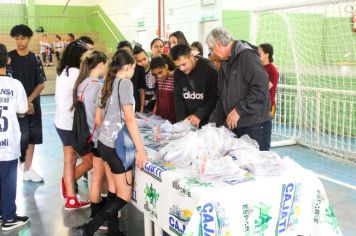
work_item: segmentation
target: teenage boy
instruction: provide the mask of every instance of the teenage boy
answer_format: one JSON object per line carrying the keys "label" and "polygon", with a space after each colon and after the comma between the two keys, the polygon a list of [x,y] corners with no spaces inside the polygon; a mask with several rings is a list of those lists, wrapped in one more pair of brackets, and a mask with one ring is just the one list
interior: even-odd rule
{"label": "teenage boy", "polygon": [[187,45],[181,44],[171,48],[171,55],[175,65],[176,65],[177,69],[174,74],[175,82],[174,86],[175,104],[176,120],[178,122],[185,119],[189,120],[194,126],[198,126],[200,127],[208,123],[209,117],[215,108],[218,97],[217,94],[217,82],[218,74],[216,70],[208,60],[201,57],[195,57],[192,52],[190,47]]}
{"label": "teenage boy", "polygon": [[[142,66],[136,65],[133,77],[132,77],[131,81],[133,84],[134,91],[135,105],[135,112],[139,112],[143,109],[145,97],[145,70]],[[124,49],[131,53],[133,53],[133,49],[131,43],[127,41],[122,41],[118,43],[117,50],[122,49]]]}
{"label": "teenage boy", "polygon": [[33,34],[32,30],[27,25],[15,25],[9,34],[16,40],[16,49],[8,53],[11,60],[10,66],[13,73],[12,74],[14,78],[20,81],[25,89],[28,99],[28,112],[26,116],[19,119],[22,136],[21,134],[21,154],[20,161],[24,163],[23,168],[24,170],[23,181],[42,182],[43,178],[39,175],[31,168],[32,164],[35,147],[38,144],[42,144],[43,140],[42,135],[42,121],[40,101],[40,94],[44,87],[45,75],[40,61],[38,60],[33,52],[29,51],[28,46]]}
{"label": "teenage boy", "polygon": [[2,230],[5,231],[13,230],[28,223],[28,217],[23,217],[16,215],[16,205],[17,171],[18,159],[21,155],[20,144],[21,134],[19,124],[17,119],[17,115],[24,115],[28,109],[27,98],[26,93],[22,85],[19,81],[7,76],[6,75],[6,66],[9,61],[6,46],[0,43],[0,200],[0,219]]}
{"label": "teenage boy", "polygon": [[133,50],[133,52],[137,65],[142,66],[145,70],[145,93],[144,106],[141,106],[141,108],[140,112],[149,113],[153,112],[153,110],[155,106],[157,95],[157,82],[155,77],[152,73],[150,67],[150,63],[149,58],[146,52],[143,48],[136,46],[135,46]]}

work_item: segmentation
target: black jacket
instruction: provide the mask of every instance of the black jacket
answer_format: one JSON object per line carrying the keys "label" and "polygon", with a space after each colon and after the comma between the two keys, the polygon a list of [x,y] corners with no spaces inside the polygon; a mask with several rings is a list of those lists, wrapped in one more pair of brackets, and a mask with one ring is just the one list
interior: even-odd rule
{"label": "black jacket", "polygon": [[176,117],[177,122],[183,120],[194,113],[201,121],[200,126],[204,125],[208,123],[209,117],[214,109],[218,98],[217,95],[217,81],[218,73],[211,63],[206,59],[199,57],[198,56],[195,68],[187,75],[177,69],[174,74],[175,83],[174,86],[174,97]]}
{"label": "black jacket", "polygon": [[228,114],[235,108],[240,117],[236,128],[238,128],[250,126],[271,120],[270,109],[271,108],[269,96],[269,80],[259,57],[256,47],[244,41],[235,41],[232,47],[232,53],[228,60],[221,63],[221,68],[219,72],[218,89],[219,87],[219,99],[215,109],[210,118],[210,122],[214,122],[219,126],[224,125]]}
{"label": "black jacket", "polygon": [[142,67],[138,65],[136,65],[134,73],[132,79],[131,77],[131,81],[133,84],[134,93],[135,103],[135,111],[140,111],[141,106],[140,93],[140,89],[145,89],[145,69]]}

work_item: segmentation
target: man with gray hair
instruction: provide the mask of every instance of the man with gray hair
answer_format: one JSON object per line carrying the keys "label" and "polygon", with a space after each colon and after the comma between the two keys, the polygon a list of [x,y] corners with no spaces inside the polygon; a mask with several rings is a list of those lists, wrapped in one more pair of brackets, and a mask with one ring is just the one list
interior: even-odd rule
{"label": "man with gray hair", "polygon": [[235,41],[232,36],[226,29],[220,27],[212,30],[206,38],[206,42],[211,52],[217,56],[222,60],[218,78],[219,98],[215,109],[210,117],[210,122],[215,122],[218,126],[225,125],[235,133],[239,137],[246,134],[256,141],[259,145],[260,150],[269,150],[271,138],[271,121],[269,91],[269,81],[258,54],[257,47],[249,43],[242,40]]}

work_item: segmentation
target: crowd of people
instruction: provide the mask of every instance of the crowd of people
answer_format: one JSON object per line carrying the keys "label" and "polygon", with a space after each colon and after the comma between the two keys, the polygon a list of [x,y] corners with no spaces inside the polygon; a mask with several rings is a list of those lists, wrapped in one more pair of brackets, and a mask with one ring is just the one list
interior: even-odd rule
{"label": "crowd of people", "polygon": [[57,61],[59,62],[64,49],[70,43],[75,40],[75,37],[73,33],[68,33],[64,42],[59,34],[55,35],[55,39],[53,41],[49,41],[48,39],[48,35],[44,33],[41,37],[40,44],[40,53],[42,57],[42,62],[43,66],[53,66],[53,63],[52,54],[55,54]]}
{"label": "crowd of people", "polygon": [[[57,70],[54,125],[62,143],[64,158],[63,178],[57,182],[61,183],[65,211],[91,207],[91,214],[88,223],[74,229],[78,235],[93,235],[100,228],[106,228],[109,235],[123,235],[119,228],[118,212],[130,201],[132,189],[132,167],[125,168],[115,149],[115,141],[120,132],[127,127],[136,151],[135,164],[140,169],[148,159],[135,117],[135,112],[139,112],[158,115],[172,123],[187,120],[197,127],[201,127],[209,123],[227,127],[239,137],[246,134],[256,141],[261,151],[270,150],[272,121],[275,111],[275,98],[279,74],[273,63],[273,48],[270,44],[264,43],[257,47],[243,40],[235,40],[227,30],[219,27],[211,31],[206,38],[206,43],[210,51],[208,58],[204,58],[204,51],[200,41],[189,44],[183,32],[179,31],[172,33],[169,38],[169,51],[165,50],[164,41],[155,37],[150,46],[151,53],[147,53],[143,48],[126,41],[119,42],[116,53],[110,59],[103,52],[95,51],[93,40],[86,36],[71,41],[65,46],[57,36],[59,62]],[[0,218],[3,230],[12,230],[27,223],[29,218],[16,215],[16,207],[15,202],[18,159],[24,172],[23,181],[40,182],[44,180],[32,167],[35,145],[43,143],[40,98],[46,79],[41,61],[27,48],[33,33],[27,25],[16,25],[10,33],[16,42],[16,49],[8,53],[5,45],[0,44],[0,148]],[[84,104],[92,151],[81,156],[82,161],[77,165],[78,154],[73,147],[73,137],[72,132],[75,108],[80,103]],[[89,186],[89,200],[80,200],[77,196],[76,181],[92,169],[92,177]],[[45,34],[41,41],[41,51],[44,61],[48,61],[48,44]]]}

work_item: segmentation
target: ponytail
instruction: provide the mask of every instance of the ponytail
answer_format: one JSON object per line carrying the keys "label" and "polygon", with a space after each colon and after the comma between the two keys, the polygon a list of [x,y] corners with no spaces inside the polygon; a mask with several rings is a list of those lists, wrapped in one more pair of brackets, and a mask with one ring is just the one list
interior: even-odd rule
{"label": "ponytail", "polygon": [[88,54],[82,62],[80,66],[80,69],[79,74],[74,86],[72,95],[73,97],[73,103],[71,109],[72,112],[75,108],[77,104],[78,100],[78,90],[79,86],[85,79],[89,77],[91,71],[100,63],[106,63],[107,61],[107,57],[104,53],[97,51],[93,51],[92,53]]}

